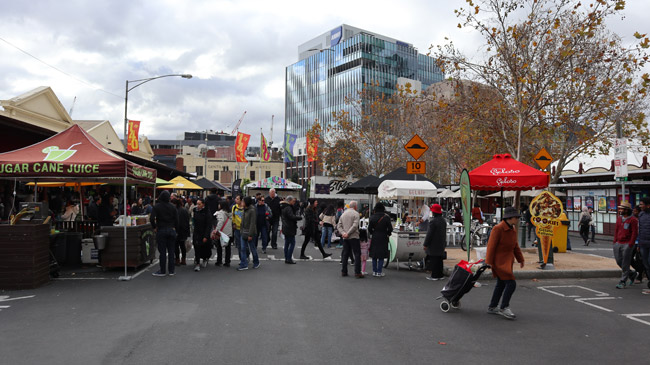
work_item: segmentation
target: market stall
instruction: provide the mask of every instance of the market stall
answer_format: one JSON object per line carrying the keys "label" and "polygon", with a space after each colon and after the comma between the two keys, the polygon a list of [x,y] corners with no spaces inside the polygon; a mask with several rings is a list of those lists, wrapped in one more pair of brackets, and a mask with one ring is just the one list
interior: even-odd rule
{"label": "market stall", "polygon": [[283,198],[289,195],[291,195],[298,198],[302,189],[302,185],[297,184],[280,177],[275,176],[261,180],[252,182],[246,185],[247,193],[250,196],[254,196],[257,192],[261,193],[265,196],[268,196],[268,191],[272,188],[276,189],[276,193]]}
{"label": "market stall", "polygon": [[[400,218],[405,211],[414,211],[423,204],[426,198],[433,198],[437,196],[437,187],[432,183],[428,181],[390,180],[385,180],[378,186],[378,199],[383,200],[397,200],[398,216]],[[398,267],[400,261],[407,261],[410,269],[413,262],[418,262],[424,259],[426,254],[423,248],[424,240],[426,236],[426,232],[418,232],[417,227],[412,230],[398,218],[395,229],[389,239],[389,246],[390,256],[385,265],[396,260]]]}
{"label": "market stall", "polygon": [[[109,183],[122,182],[124,190],[125,197],[127,184],[137,184],[142,183],[155,184],[156,170],[144,167],[123,159],[104,147],[78,125],[73,126],[41,142],[13,151],[0,154],[0,178],[17,181],[56,182],[76,181]],[[128,259],[127,254],[127,231],[136,227],[127,227],[127,220],[123,221],[122,231],[122,252],[124,259],[125,275],[121,279],[128,280],[126,269]],[[124,199],[124,211],[126,211],[126,199]],[[47,237],[43,241],[45,245],[49,241]]]}

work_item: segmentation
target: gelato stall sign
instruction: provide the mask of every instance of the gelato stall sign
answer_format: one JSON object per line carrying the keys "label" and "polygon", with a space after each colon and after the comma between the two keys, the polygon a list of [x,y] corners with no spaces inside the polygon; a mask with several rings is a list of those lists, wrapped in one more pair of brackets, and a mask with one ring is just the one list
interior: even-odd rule
{"label": "gelato stall sign", "polygon": [[561,201],[553,194],[548,191],[543,191],[532,200],[529,208],[532,216],[531,221],[536,227],[536,232],[541,240],[541,248],[543,256],[543,261],[542,268],[546,265],[551,247],[553,238],[554,238],[557,230],[561,224],[559,217],[563,212],[563,206]]}

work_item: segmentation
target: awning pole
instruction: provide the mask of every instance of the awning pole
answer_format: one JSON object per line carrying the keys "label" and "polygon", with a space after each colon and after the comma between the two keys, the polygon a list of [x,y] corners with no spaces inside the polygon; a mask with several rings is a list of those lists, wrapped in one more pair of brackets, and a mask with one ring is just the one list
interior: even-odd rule
{"label": "awning pole", "polygon": [[500,210],[501,208],[501,214],[500,216],[503,220],[504,203],[504,190],[502,186],[501,191],[501,205]]}
{"label": "awning pole", "polygon": [[79,191],[80,203],[80,207],[81,221],[85,220],[84,219],[84,214],[83,195],[83,187],[81,183],[77,183],[79,184]]}
{"label": "awning pole", "polygon": [[[122,223],[123,224],[124,242],[124,275],[119,277],[119,281],[128,281],[132,279],[132,277],[128,276],[127,269],[127,173],[125,170],[125,176],[123,182],[123,201],[124,211]],[[126,171],[126,164],[125,169]]]}

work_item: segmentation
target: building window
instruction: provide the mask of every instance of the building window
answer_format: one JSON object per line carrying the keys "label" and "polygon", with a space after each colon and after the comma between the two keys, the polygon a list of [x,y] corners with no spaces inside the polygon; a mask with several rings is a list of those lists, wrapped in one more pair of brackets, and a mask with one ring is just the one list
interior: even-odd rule
{"label": "building window", "polygon": [[266,171],[265,174],[265,178],[270,178],[271,176],[271,171]]}
{"label": "building window", "polygon": [[203,166],[197,166],[196,168],[196,172],[197,176],[203,176]]}
{"label": "building window", "polygon": [[250,174],[250,179],[251,181],[255,181],[256,177],[255,179],[255,171],[251,171]]}
{"label": "building window", "polygon": [[218,181],[219,179],[219,171],[217,170],[216,169],[213,173],[213,180]]}

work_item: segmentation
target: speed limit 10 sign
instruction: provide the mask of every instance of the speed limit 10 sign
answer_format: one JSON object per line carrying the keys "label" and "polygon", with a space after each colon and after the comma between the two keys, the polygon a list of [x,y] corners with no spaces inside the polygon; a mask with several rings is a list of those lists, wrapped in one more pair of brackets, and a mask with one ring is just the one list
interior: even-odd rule
{"label": "speed limit 10 sign", "polygon": [[408,161],[407,164],[407,173],[410,174],[425,174],[426,172],[426,162],[422,161]]}

